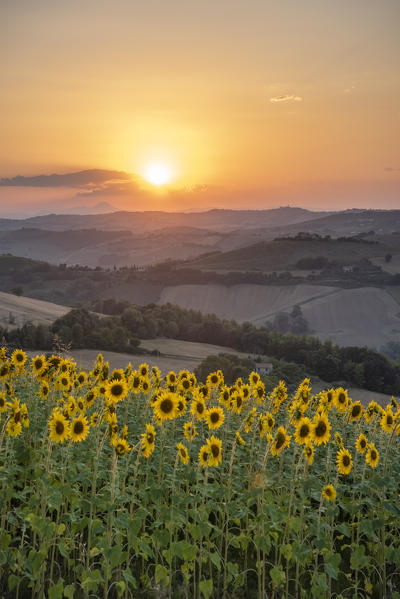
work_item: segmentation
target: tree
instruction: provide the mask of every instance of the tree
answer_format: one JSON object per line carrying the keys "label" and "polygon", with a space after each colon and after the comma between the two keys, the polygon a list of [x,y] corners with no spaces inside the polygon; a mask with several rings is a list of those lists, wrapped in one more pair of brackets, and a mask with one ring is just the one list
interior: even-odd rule
{"label": "tree", "polygon": [[11,289],[11,293],[17,296],[22,296],[23,294],[23,288],[19,286]]}
{"label": "tree", "polygon": [[392,254],[388,253],[385,256],[385,263],[387,263],[391,262],[392,258]]}

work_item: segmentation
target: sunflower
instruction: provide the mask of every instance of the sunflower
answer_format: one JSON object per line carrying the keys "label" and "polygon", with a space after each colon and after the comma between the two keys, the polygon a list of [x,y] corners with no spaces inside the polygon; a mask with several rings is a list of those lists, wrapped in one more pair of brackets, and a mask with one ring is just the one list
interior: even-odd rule
{"label": "sunflower", "polygon": [[343,440],[341,436],[338,432],[335,432],[335,438],[336,442],[339,447],[339,448],[343,447]]}
{"label": "sunflower", "polygon": [[243,446],[244,444],[245,446],[246,442],[242,437],[239,432],[240,431],[236,431],[235,436],[238,443]]}
{"label": "sunflower", "polygon": [[140,376],[143,377],[148,377],[149,373],[149,368],[148,364],[144,363],[143,363],[139,365],[138,370]]}
{"label": "sunflower", "polygon": [[124,377],[120,380],[114,379],[107,382],[106,397],[110,400],[117,402],[124,400],[126,398],[128,391],[128,385]]}
{"label": "sunflower", "polygon": [[46,365],[46,360],[44,355],[37,355],[36,357],[32,358],[31,363],[32,369],[36,375],[38,375],[45,369]]}
{"label": "sunflower", "polygon": [[69,433],[69,424],[67,420],[62,413],[57,410],[55,410],[49,423],[50,435],[50,439],[54,442],[58,443],[63,442],[68,439]]}
{"label": "sunflower", "polygon": [[314,418],[312,433],[312,439],[314,444],[317,445],[325,444],[329,441],[330,437],[331,424],[329,423],[327,415],[323,413]]}
{"label": "sunflower", "polygon": [[240,392],[236,391],[231,397],[231,406],[232,412],[239,414],[240,414],[243,408],[244,402],[243,403],[243,398]]}
{"label": "sunflower", "polygon": [[253,395],[255,398],[258,405],[262,405],[264,401],[265,397],[265,387],[263,382],[259,380],[259,383],[254,387],[253,391]]}
{"label": "sunflower", "polygon": [[67,403],[66,401],[66,409],[69,416],[71,417],[75,416],[77,410],[77,406],[75,400],[73,396],[71,396],[68,399]]}
{"label": "sunflower", "polygon": [[23,350],[19,349],[15,349],[11,356],[11,362],[17,367],[23,367],[26,361],[27,361],[27,356],[26,354]]}
{"label": "sunflower", "polygon": [[274,388],[272,392],[271,397],[273,404],[273,409],[272,411],[275,415],[279,410],[280,406],[286,401],[288,395],[286,386],[283,381],[279,381],[279,384]]}
{"label": "sunflower", "polygon": [[289,446],[290,442],[291,436],[287,435],[285,428],[282,426],[280,426],[277,431],[275,437],[271,446],[271,455],[275,456],[280,454],[285,447]]}
{"label": "sunflower", "polygon": [[296,427],[295,438],[296,443],[300,444],[306,444],[310,438],[311,434],[312,434],[313,426],[309,418],[308,417],[301,418]]}
{"label": "sunflower", "polygon": [[98,413],[96,412],[95,412],[91,415],[90,424],[94,429],[99,423],[100,419],[100,418]]}
{"label": "sunflower", "polygon": [[220,389],[220,393],[217,398],[217,401],[227,409],[230,407],[230,397],[229,388],[225,386],[224,386]]}
{"label": "sunflower", "polygon": [[2,392],[0,392],[0,413],[2,412],[6,412],[7,410],[7,403],[5,394]]}
{"label": "sunflower", "polygon": [[198,393],[201,399],[203,399],[204,402],[207,402],[210,398],[210,388],[206,385],[200,385],[197,389],[197,393]]}
{"label": "sunflower", "polygon": [[95,389],[90,389],[86,394],[84,398],[84,401],[86,408],[90,408],[93,404],[97,396],[97,390]]}
{"label": "sunflower", "polygon": [[82,415],[77,416],[79,417],[74,418],[70,426],[70,438],[75,442],[81,442],[86,438],[89,431],[89,427],[87,419]]}
{"label": "sunflower", "polygon": [[351,403],[348,409],[349,417],[349,422],[354,421],[360,419],[362,415],[363,411],[363,407],[359,401],[356,401]]}
{"label": "sunflower", "polygon": [[225,415],[223,409],[220,407],[213,407],[205,411],[205,419],[208,425],[209,429],[218,429],[223,423],[225,419]]}
{"label": "sunflower", "polygon": [[308,463],[308,465],[312,465],[312,464],[314,460],[314,447],[311,442],[308,442],[305,446],[303,451],[305,456]]}
{"label": "sunflower", "polygon": [[187,407],[187,405],[185,397],[178,395],[177,396],[177,417],[182,416],[186,413]]}
{"label": "sunflower", "polygon": [[337,453],[337,469],[340,474],[348,475],[350,473],[352,466],[352,457],[349,451],[345,448],[341,448]]}
{"label": "sunflower", "polygon": [[173,420],[178,414],[178,397],[175,393],[168,391],[162,391],[156,400],[153,405],[154,413],[157,419],[159,419],[161,422],[168,419]]}
{"label": "sunflower", "polygon": [[178,389],[180,392],[187,393],[192,389],[192,384],[189,378],[185,377],[179,381]]}
{"label": "sunflower", "polygon": [[330,390],[326,391],[325,395],[327,407],[329,408],[333,405],[335,398],[335,393],[334,389],[328,389]]}
{"label": "sunflower", "polygon": [[191,413],[200,421],[205,417],[206,413],[206,406],[203,400],[201,399],[193,399],[192,403],[191,404]]}
{"label": "sunflower", "polygon": [[153,451],[155,446],[156,431],[154,426],[150,424],[146,424],[146,432],[141,435],[142,441],[141,439],[142,447],[143,449],[147,449],[148,450]]}
{"label": "sunflower", "polygon": [[209,451],[208,466],[218,466],[222,459],[222,444],[221,440],[211,435],[211,439],[207,439],[207,444]]}
{"label": "sunflower", "polygon": [[21,422],[17,422],[12,418],[10,418],[7,425],[6,430],[8,436],[11,437],[16,437],[20,435],[22,430],[22,426]]}
{"label": "sunflower", "polygon": [[252,428],[253,423],[256,417],[257,411],[258,410],[254,407],[248,414],[245,421],[245,432],[248,433],[249,433]]}
{"label": "sunflower", "polygon": [[69,376],[65,374],[60,374],[62,375],[59,375],[55,382],[55,386],[60,390],[64,391],[64,392],[70,389],[71,385],[71,381]]}
{"label": "sunflower", "polygon": [[367,448],[368,444],[367,438],[364,434],[360,433],[355,445],[356,451],[361,454],[364,454]]}
{"label": "sunflower", "polygon": [[85,371],[80,371],[82,372],[79,372],[76,378],[76,380],[79,386],[82,386],[86,384],[88,379],[87,374]]}
{"label": "sunflower", "polygon": [[383,412],[383,414],[380,423],[382,430],[389,434],[393,431],[395,424],[395,419],[393,414],[391,410],[387,410]]}
{"label": "sunflower", "polygon": [[178,380],[177,377],[176,373],[174,371],[170,371],[166,376],[166,384],[168,387],[176,385]]}
{"label": "sunflower", "polygon": [[192,422],[186,422],[183,427],[184,431],[184,435],[187,440],[192,441],[197,434],[197,432],[196,428]]}
{"label": "sunflower", "polygon": [[259,374],[253,371],[252,371],[249,376],[249,380],[251,385],[255,386],[260,382],[260,378]]}
{"label": "sunflower", "polygon": [[140,393],[141,387],[141,378],[139,374],[135,371],[130,375],[129,382],[129,384],[132,391],[136,394]]}
{"label": "sunflower", "polygon": [[46,400],[48,397],[50,393],[50,388],[49,384],[45,381],[43,381],[40,386],[39,393],[40,397],[44,400]]}
{"label": "sunflower", "polygon": [[189,460],[189,454],[187,448],[181,442],[176,445],[176,446],[178,450],[178,454],[180,459],[183,464],[188,464]]}
{"label": "sunflower", "polygon": [[216,372],[212,372],[207,376],[206,385],[210,387],[216,387],[222,382],[218,373]]}
{"label": "sunflower", "polygon": [[0,370],[0,378],[4,378],[8,376],[10,372],[10,365],[8,361],[6,361],[1,365]]}
{"label": "sunflower", "polygon": [[379,454],[374,444],[375,443],[370,443],[368,449],[366,456],[366,463],[370,465],[373,469],[376,467],[379,461]]}
{"label": "sunflower", "polygon": [[343,413],[347,408],[349,400],[347,393],[347,391],[340,387],[336,390],[335,405],[339,413]]}
{"label": "sunflower", "polygon": [[329,501],[333,502],[335,499],[337,494],[335,489],[333,485],[332,484],[328,484],[323,488],[322,492],[322,496],[328,501]]}
{"label": "sunflower", "polygon": [[200,448],[199,455],[199,463],[203,468],[207,466],[208,464],[208,460],[210,452],[209,450],[209,446],[208,445],[204,445]]}
{"label": "sunflower", "polygon": [[124,438],[121,437],[117,437],[113,439],[112,444],[114,447],[118,455],[121,456],[128,452],[132,449],[128,443]]}

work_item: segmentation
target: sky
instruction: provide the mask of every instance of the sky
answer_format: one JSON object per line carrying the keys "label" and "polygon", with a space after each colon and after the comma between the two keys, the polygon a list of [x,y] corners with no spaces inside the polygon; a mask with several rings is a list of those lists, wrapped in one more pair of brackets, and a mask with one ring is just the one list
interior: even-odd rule
{"label": "sky", "polygon": [[[313,209],[400,208],[400,2],[396,0],[221,0],[217,1],[157,0],[0,0],[0,215],[83,209],[100,204],[118,209],[195,210],[215,207],[266,208],[289,204]],[[160,164],[171,172],[167,185],[154,186],[145,179],[148,168]],[[56,181],[40,176],[71,173],[70,179]],[[96,176],[79,177],[73,173],[95,170]]]}

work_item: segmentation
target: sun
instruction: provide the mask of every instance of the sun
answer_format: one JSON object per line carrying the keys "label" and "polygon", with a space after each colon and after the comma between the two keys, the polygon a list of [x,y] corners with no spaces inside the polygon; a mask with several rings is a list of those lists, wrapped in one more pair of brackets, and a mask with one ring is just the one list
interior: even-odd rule
{"label": "sun", "polygon": [[169,166],[163,163],[150,163],[146,168],[144,172],[144,177],[147,181],[153,185],[157,186],[161,186],[166,184],[170,182],[172,178],[172,172]]}

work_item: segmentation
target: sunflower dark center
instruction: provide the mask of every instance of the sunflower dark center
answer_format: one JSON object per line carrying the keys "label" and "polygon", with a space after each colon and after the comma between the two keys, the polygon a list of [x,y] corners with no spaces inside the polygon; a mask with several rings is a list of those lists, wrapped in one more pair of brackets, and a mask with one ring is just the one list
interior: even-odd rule
{"label": "sunflower dark center", "polygon": [[201,414],[204,412],[204,405],[200,402],[198,402],[196,408],[198,413]]}
{"label": "sunflower dark center", "polygon": [[338,397],[339,404],[340,403],[345,403],[346,399],[346,398],[345,394],[341,393],[340,393]]}
{"label": "sunflower dark center", "polygon": [[214,384],[218,382],[218,377],[215,375],[214,374],[211,378],[211,382]]}
{"label": "sunflower dark center", "polygon": [[184,407],[184,404],[182,400],[179,400],[178,405],[178,410],[179,412],[183,411]]}
{"label": "sunflower dark center", "polygon": [[303,424],[300,429],[299,435],[302,439],[303,438],[307,437],[310,431],[309,427],[307,424]]}
{"label": "sunflower dark center", "polygon": [[361,406],[359,405],[357,405],[352,408],[352,416],[355,417],[359,416],[359,415],[361,411]]}
{"label": "sunflower dark center", "polygon": [[387,423],[389,426],[393,424],[393,419],[391,415],[388,415],[387,418]]}
{"label": "sunflower dark center", "polygon": [[371,459],[374,460],[377,458],[377,454],[375,450],[372,450],[371,453]]}
{"label": "sunflower dark center", "polygon": [[186,379],[185,378],[182,382],[182,386],[186,389],[188,389],[190,386],[190,382]]}
{"label": "sunflower dark center", "polygon": [[277,438],[276,441],[276,449],[279,449],[284,445],[286,436],[281,432],[278,432]]}
{"label": "sunflower dark center", "polygon": [[219,413],[215,411],[216,412],[212,412],[210,416],[210,419],[213,424],[218,423],[220,417]]}
{"label": "sunflower dark center", "polygon": [[332,490],[329,488],[328,487],[325,491],[325,492],[327,496],[331,496],[332,494]]}
{"label": "sunflower dark center", "polygon": [[154,440],[154,436],[153,433],[147,433],[147,441],[149,444],[153,444]]}
{"label": "sunflower dark center", "polygon": [[43,364],[42,360],[39,359],[35,361],[35,365],[36,369],[38,369],[42,368]]}
{"label": "sunflower dark center", "polygon": [[117,396],[118,396],[122,395],[123,391],[123,386],[120,384],[113,384],[111,390],[112,395]]}
{"label": "sunflower dark center", "polygon": [[186,456],[186,450],[184,448],[180,448],[180,454],[184,459]]}
{"label": "sunflower dark center", "polygon": [[171,399],[168,398],[163,400],[162,401],[160,405],[160,409],[163,413],[167,414],[171,412],[173,409],[173,403]]}
{"label": "sunflower dark center", "polygon": [[78,435],[82,434],[84,430],[84,426],[83,423],[79,420],[74,423],[73,432]]}
{"label": "sunflower dark center", "polygon": [[21,419],[21,413],[19,410],[15,412],[13,416],[15,423],[18,423]]}
{"label": "sunflower dark center", "polygon": [[2,397],[0,397],[0,407],[4,407],[5,403],[5,399]]}
{"label": "sunflower dark center", "polygon": [[342,461],[344,466],[347,467],[350,465],[350,459],[348,455],[344,455]]}
{"label": "sunflower dark center", "polygon": [[236,400],[237,405],[239,408],[242,404],[242,399],[239,395]]}
{"label": "sunflower dark center", "polygon": [[361,439],[360,444],[361,448],[365,448],[366,447],[366,443],[365,439]]}
{"label": "sunflower dark center", "polygon": [[57,435],[62,435],[64,431],[64,423],[61,421],[57,421],[55,428]]}
{"label": "sunflower dark center", "polygon": [[315,433],[317,437],[323,437],[325,434],[327,430],[327,427],[325,422],[324,421],[320,421],[317,426],[315,430]]}
{"label": "sunflower dark center", "polygon": [[218,457],[219,455],[219,446],[215,444],[212,444],[211,447],[211,452],[214,458]]}
{"label": "sunflower dark center", "polygon": [[23,360],[23,356],[21,354],[17,354],[16,359],[18,360],[16,361],[22,362]]}

